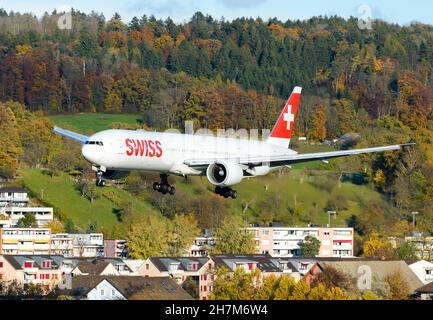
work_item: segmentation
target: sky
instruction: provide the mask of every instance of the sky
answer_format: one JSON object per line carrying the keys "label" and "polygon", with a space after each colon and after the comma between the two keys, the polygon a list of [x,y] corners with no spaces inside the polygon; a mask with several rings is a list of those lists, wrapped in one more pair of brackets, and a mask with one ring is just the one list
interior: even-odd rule
{"label": "sky", "polygon": [[346,18],[351,16],[363,18],[372,18],[405,25],[415,21],[433,25],[433,0],[378,0],[374,1],[362,0],[283,0],[124,0],[78,0],[74,1],[60,0],[0,0],[0,7],[8,11],[23,12],[31,12],[40,17],[45,12],[51,12],[55,9],[61,10],[70,7],[88,13],[92,11],[102,12],[106,18],[111,18],[115,12],[119,13],[125,22],[129,22],[133,16],[152,15],[164,19],[170,16],[176,22],[188,21],[195,12],[200,11],[217,19],[224,17],[227,21],[240,17],[260,17],[264,20],[275,17],[284,21],[288,19],[307,19],[313,16],[338,15]]}

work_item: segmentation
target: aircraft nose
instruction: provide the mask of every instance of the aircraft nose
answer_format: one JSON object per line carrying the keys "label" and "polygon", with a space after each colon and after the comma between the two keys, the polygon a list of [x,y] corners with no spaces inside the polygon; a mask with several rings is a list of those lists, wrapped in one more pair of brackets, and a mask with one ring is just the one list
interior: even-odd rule
{"label": "aircraft nose", "polygon": [[97,150],[96,151],[95,145],[83,145],[82,150],[82,154],[85,159],[90,162],[95,164],[99,161],[102,156],[101,152]]}

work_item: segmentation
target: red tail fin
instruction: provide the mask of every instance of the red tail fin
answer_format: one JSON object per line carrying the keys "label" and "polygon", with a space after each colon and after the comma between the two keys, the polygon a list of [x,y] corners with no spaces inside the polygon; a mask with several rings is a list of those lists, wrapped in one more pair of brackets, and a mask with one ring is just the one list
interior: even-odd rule
{"label": "red tail fin", "polygon": [[275,144],[283,146],[288,147],[290,143],[290,139],[294,128],[295,117],[297,112],[301,95],[302,89],[301,87],[295,87],[276,123],[268,139],[269,143]]}

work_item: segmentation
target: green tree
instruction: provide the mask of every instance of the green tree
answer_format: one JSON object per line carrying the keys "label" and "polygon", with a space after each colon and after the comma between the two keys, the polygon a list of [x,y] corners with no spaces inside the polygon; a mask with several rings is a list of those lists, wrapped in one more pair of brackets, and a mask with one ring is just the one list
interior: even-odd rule
{"label": "green tree", "polygon": [[319,253],[321,243],[316,237],[309,235],[305,237],[303,241],[299,242],[298,244],[300,248],[302,256],[307,257],[314,257],[318,255]]}
{"label": "green tree", "polygon": [[34,214],[29,212],[25,213],[23,218],[19,219],[18,223],[18,227],[22,227],[26,228],[31,227],[35,227],[37,226],[37,222]]}

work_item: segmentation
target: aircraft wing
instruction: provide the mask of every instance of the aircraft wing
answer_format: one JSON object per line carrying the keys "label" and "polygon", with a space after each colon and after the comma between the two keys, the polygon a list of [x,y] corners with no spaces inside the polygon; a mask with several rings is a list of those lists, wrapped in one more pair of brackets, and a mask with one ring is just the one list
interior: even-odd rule
{"label": "aircraft wing", "polygon": [[56,126],[54,126],[53,131],[53,132],[62,136],[73,140],[78,142],[82,144],[85,144],[89,137],[85,135],[80,134],[72,131],[66,130]]}
{"label": "aircraft wing", "polygon": [[258,165],[262,163],[269,163],[271,167],[279,166],[312,161],[317,160],[326,160],[334,158],[370,153],[399,150],[406,146],[414,145],[416,143],[409,143],[405,144],[402,144],[378,147],[337,151],[326,152],[285,155],[251,157],[241,158],[213,159],[195,159],[187,160],[183,163],[192,167],[196,167],[208,165],[222,161],[230,161],[245,165]]}

